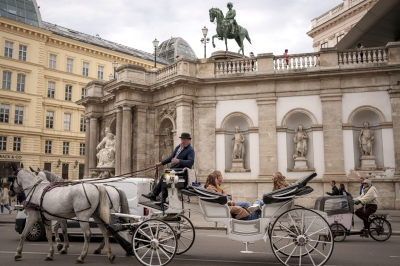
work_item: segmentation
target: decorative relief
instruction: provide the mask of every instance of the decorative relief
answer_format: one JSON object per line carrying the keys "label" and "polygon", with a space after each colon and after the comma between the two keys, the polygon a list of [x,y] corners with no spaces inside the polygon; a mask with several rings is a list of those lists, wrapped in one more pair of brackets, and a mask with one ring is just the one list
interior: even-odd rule
{"label": "decorative relief", "polygon": [[335,38],[335,34],[331,35],[327,38],[330,40],[334,39]]}
{"label": "decorative relief", "polygon": [[176,117],[176,106],[174,105],[166,105],[157,109],[158,116],[158,120],[161,121],[163,117],[167,115],[171,116],[175,121]]}
{"label": "decorative relief", "polygon": [[314,42],[313,45],[314,48],[319,46],[320,45],[320,41],[316,41],[318,42]]}

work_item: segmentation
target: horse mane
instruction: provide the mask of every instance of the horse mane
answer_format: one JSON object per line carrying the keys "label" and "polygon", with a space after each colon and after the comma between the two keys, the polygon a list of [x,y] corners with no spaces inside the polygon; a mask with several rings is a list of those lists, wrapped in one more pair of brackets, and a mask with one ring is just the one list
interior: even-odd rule
{"label": "horse mane", "polygon": [[20,171],[22,171],[35,178],[37,182],[40,178],[40,177],[35,175],[34,173],[25,169],[20,169]]}
{"label": "horse mane", "polygon": [[62,178],[53,173],[46,170],[43,170],[44,175],[45,174],[47,181],[52,182],[63,182],[66,181]]}
{"label": "horse mane", "polygon": [[218,8],[213,8],[211,9],[218,11],[221,15],[223,19],[224,17],[224,15],[222,11]]}

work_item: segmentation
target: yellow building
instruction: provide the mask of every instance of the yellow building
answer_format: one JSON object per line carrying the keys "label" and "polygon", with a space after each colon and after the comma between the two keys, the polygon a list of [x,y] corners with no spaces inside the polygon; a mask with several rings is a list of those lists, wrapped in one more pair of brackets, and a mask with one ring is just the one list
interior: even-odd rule
{"label": "yellow building", "polygon": [[[138,65],[149,69],[153,68],[153,55],[128,47],[69,29],[42,21],[36,0],[0,0],[0,70],[2,81],[0,97],[0,178],[6,177],[11,173],[10,162],[23,163],[25,167],[31,166],[35,169],[40,168],[49,170],[64,178],[75,179],[82,178],[84,172],[85,126],[84,107],[74,103],[84,97],[86,84],[94,80],[107,80],[114,75],[113,62]],[[168,63],[160,59],[161,66]]]}

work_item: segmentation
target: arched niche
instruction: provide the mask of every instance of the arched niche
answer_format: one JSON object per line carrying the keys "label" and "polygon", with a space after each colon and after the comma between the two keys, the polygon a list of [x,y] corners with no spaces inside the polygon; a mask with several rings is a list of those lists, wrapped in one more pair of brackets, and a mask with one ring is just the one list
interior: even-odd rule
{"label": "arched niche", "polygon": [[[289,119],[289,117],[292,121],[294,119],[307,117],[309,118],[311,122],[310,127],[312,123],[314,125],[318,124],[318,122],[315,115],[309,111],[305,109],[301,108],[295,108],[297,109],[293,109],[286,114],[283,118],[281,124],[281,126],[286,127]],[[307,118],[307,122],[308,124],[308,120]]]}
{"label": "arched niche", "polygon": [[[158,160],[161,161],[171,155],[174,149],[174,136],[173,132],[175,131],[174,129],[174,125],[173,120],[167,117],[164,117],[161,121],[159,127],[158,133],[159,139],[159,156]],[[163,172],[163,169],[158,170]]]}
{"label": "arched niche", "polygon": [[238,126],[240,127],[239,132],[241,132],[245,138],[244,145],[245,149],[244,160],[244,169],[250,169],[250,155],[251,149],[249,133],[249,127],[252,127],[253,124],[250,118],[246,115],[238,112],[239,113],[234,113],[227,116],[222,122],[222,126],[225,130],[225,169],[230,170],[232,167],[232,156],[233,140],[235,132],[235,127]]}
{"label": "arched niche", "polygon": [[364,126],[364,122],[369,122],[369,128],[373,130],[374,137],[373,150],[373,154],[375,157],[375,162],[378,168],[380,167],[384,167],[384,156],[382,134],[382,129],[380,123],[386,121],[384,115],[380,110],[373,107],[364,106],[354,110],[349,117],[349,121],[353,126],[353,140],[354,158],[355,168],[361,167],[361,161],[360,163],[361,154],[361,150],[360,146],[359,137],[360,133]]}
{"label": "arched niche", "polygon": [[304,109],[300,110],[302,111],[297,112],[293,110],[288,113],[289,115],[285,116],[284,121],[283,119],[284,124],[287,128],[286,133],[287,160],[287,169],[294,169],[295,162],[293,156],[295,154],[296,146],[294,139],[295,131],[299,126],[301,124],[308,137],[307,142],[307,151],[306,155],[307,163],[308,168],[314,168],[314,148],[313,133],[311,125],[316,124],[316,120],[312,113],[303,111]]}

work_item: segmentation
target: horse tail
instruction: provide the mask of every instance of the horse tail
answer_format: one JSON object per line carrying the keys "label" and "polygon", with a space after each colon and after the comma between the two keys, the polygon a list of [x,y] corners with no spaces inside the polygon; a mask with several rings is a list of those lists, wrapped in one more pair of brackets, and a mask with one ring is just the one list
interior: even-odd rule
{"label": "horse tail", "polygon": [[107,194],[106,189],[103,185],[99,184],[101,185],[96,185],[98,186],[99,194],[99,204],[98,208],[100,217],[104,222],[104,223],[109,224],[110,222],[110,210],[109,208]]}
{"label": "horse tail", "polygon": [[252,44],[251,41],[250,37],[249,36],[248,32],[246,29],[246,33],[245,37],[248,41],[251,45]]}
{"label": "horse tail", "polygon": [[[119,194],[120,198],[121,213],[126,214],[130,214],[130,212],[128,200],[126,194],[123,190],[118,188],[117,190]],[[125,218],[127,219],[123,219],[127,222],[129,222],[129,218]]]}

